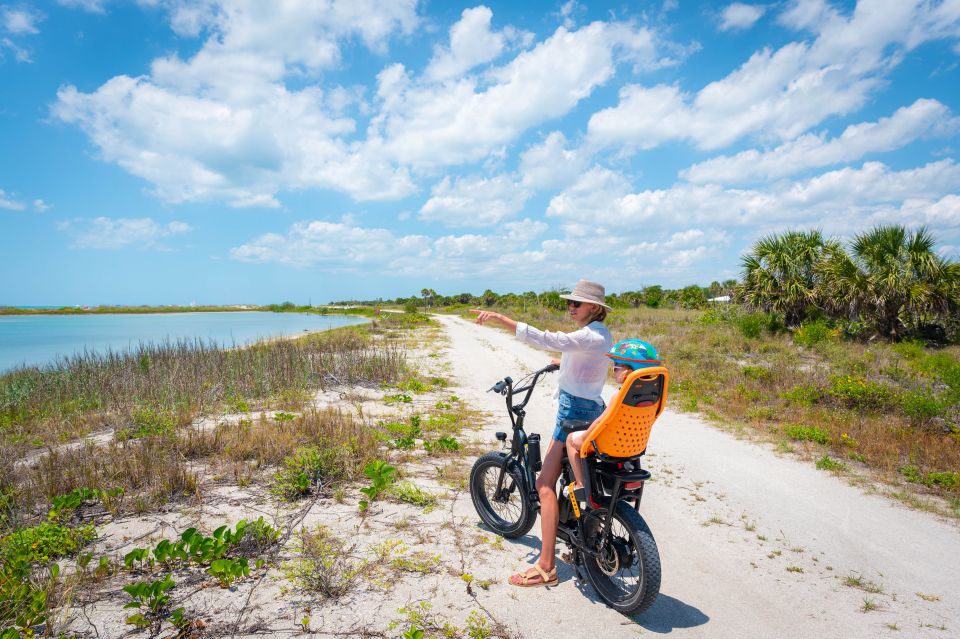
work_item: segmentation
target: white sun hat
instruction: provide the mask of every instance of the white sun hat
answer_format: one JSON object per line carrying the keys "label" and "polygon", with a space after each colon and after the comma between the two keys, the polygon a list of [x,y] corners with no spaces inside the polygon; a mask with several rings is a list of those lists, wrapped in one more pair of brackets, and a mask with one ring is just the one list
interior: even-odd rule
{"label": "white sun hat", "polygon": [[561,294],[560,297],[567,300],[597,304],[609,310],[612,308],[605,303],[605,289],[601,284],[583,279],[576,283],[571,293],[567,294]]}

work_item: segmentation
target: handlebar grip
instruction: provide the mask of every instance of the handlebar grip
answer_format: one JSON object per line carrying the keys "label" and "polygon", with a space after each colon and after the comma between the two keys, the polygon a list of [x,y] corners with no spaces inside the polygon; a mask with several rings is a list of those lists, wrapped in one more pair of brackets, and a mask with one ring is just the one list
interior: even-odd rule
{"label": "handlebar grip", "polygon": [[555,364],[550,364],[543,369],[541,369],[545,372],[553,372],[559,370],[559,365]]}
{"label": "handlebar grip", "polygon": [[500,381],[495,384],[490,390],[495,392],[501,395],[506,385],[505,381]]}

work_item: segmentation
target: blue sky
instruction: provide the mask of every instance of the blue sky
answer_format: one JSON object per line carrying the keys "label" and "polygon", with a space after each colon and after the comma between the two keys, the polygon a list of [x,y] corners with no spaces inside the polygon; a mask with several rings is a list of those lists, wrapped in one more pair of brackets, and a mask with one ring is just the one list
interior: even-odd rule
{"label": "blue sky", "polygon": [[790,229],[816,228],[842,240],[882,222],[930,227],[947,257],[960,257],[960,0],[830,2],[815,0],[728,4],[685,1],[485,3],[346,0],[137,0],[53,0],[44,2],[0,2],[0,305],[258,303],[408,296],[427,286],[442,293],[543,290],[588,277],[617,292],[655,284],[674,287],[738,277],[740,256],[761,236]]}

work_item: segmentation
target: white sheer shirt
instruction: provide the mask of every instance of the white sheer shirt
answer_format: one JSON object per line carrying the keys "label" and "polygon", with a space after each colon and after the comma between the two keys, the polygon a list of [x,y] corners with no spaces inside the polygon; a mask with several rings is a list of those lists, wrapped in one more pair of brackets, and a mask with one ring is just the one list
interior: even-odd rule
{"label": "white sheer shirt", "polygon": [[546,350],[562,352],[558,383],[559,389],[575,396],[599,402],[603,401],[601,395],[606,379],[609,360],[606,355],[613,345],[613,340],[608,328],[601,322],[595,321],[571,333],[542,331],[522,322],[518,322],[515,335],[520,340]]}

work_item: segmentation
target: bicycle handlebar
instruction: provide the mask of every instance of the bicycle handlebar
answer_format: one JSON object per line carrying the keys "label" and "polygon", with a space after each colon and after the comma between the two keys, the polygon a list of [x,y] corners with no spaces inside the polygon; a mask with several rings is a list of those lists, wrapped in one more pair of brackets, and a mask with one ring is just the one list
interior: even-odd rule
{"label": "bicycle handlebar", "polygon": [[[559,365],[551,363],[543,368],[538,370],[533,374],[533,378],[528,385],[515,388],[513,386],[513,381],[511,377],[507,377],[494,385],[488,392],[493,391],[505,396],[508,408],[512,413],[523,409],[529,401],[533,390],[542,375],[559,370]],[[526,392],[526,394],[521,402],[517,404],[512,404],[512,399],[514,394]]]}

